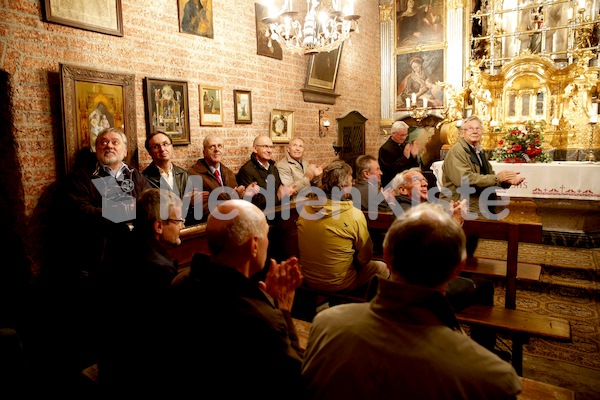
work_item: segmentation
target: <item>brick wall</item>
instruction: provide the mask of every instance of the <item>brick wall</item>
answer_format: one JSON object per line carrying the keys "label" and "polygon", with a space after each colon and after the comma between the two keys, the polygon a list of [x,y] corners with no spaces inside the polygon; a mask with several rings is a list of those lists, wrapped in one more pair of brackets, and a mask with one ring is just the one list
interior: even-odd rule
{"label": "brick wall", "polygon": [[[177,0],[122,0],[122,8],[124,36],[120,37],[44,22],[42,6],[38,0],[5,0],[0,3],[0,69],[8,74],[6,86],[12,88],[8,98],[1,106],[11,110],[10,129],[6,129],[15,148],[16,162],[1,161],[4,173],[9,173],[8,188],[18,200],[13,211],[19,220],[16,229],[18,235],[27,236],[30,246],[36,239],[35,227],[43,217],[46,198],[50,196],[55,183],[62,173],[63,137],[59,67],[61,63],[92,69],[135,75],[136,128],[141,170],[149,164],[150,159],[142,145],[146,130],[142,79],[146,77],[162,79],[184,80],[188,82],[191,145],[175,147],[176,163],[186,169],[200,156],[203,136],[215,132],[226,139],[226,164],[236,171],[249,157],[252,140],[256,135],[268,133],[270,111],[275,108],[295,111],[295,135],[303,137],[307,143],[306,158],[317,161],[335,159],[331,144],[337,137],[336,119],[355,109],[367,118],[367,153],[375,154],[382,141],[378,132],[380,109],[379,9],[376,1],[356,0],[355,10],[360,16],[360,33],[344,46],[335,91],[341,95],[334,106],[304,102],[300,89],[304,86],[308,57],[284,52],[283,60],[256,55],[254,1],[244,0],[213,1],[214,39],[179,32]],[[224,125],[220,127],[200,127],[198,88],[200,84],[220,86],[223,90]],[[252,90],[253,124],[237,126],[234,121],[233,89]],[[318,137],[318,109],[330,108],[325,116],[332,124],[325,138]],[[279,159],[283,154],[283,146],[277,146],[274,158]]]}

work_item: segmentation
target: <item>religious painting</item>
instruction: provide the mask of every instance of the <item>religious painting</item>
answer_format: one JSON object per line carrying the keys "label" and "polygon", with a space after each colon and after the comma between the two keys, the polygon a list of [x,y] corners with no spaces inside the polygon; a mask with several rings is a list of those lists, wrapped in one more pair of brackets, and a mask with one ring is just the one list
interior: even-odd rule
{"label": "religious painting", "polygon": [[190,143],[189,115],[188,110],[188,97],[187,82],[181,81],[171,81],[149,78],[145,78],[145,90],[144,97],[146,108],[147,134],[155,131],[164,133],[171,137],[173,145],[186,145]]}
{"label": "religious painting", "polygon": [[256,28],[257,50],[257,54],[281,60],[283,59],[283,54],[281,45],[276,40],[270,40],[266,35],[266,25],[262,22],[263,18],[268,17],[268,7],[259,3],[255,3],[255,22]]}
{"label": "religious painting", "polygon": [[223,124],[222,90],[220,87],[205,86],[199,85],[200,107],[200,124],[206,126],[222,126]]}
{"label": "religious painting", "polygon": [[444,42],[445,21],[445,0],[395,0],[396,32],[396,47],[414,47]]}
{"label": "religious painting", "polygon": [[213,0],[178,0],[179,20],[179,24],[180,32],[202,36],[210,38],[214,38],[213,16]]}
{"label": "religious painting", "polygon": [[252,111],[251,92],[244,90],[234,90],[234,106],[235,124],[252,124]]}
{"label": "religious painting", "polygon": [[396,110],[409,109],[414,105],[418,107],[440,108],[444,108],[444,88],[437,83],[444,81],[444,49],[426,51],[403,54],[396,55],[396,66],[397,70],[396,79]]}
{"label": "religious painting", "polygon": [[271,112],[270,133],[270,137],[273,143],[288,144],[293,137],[294,129],[294,112],[286,110],[273,109]]}
{"label": "religious painting", "polygon": [[99,133],[104,129],[111,127],[117,128],[125,133],[128,139],[128,152],[129,162],[132,166],[137,167],[137,149],[135,99],[135,74],[119,74],[103,71],[92,70],[70,65],[60,64],[62,106],[64,126],[64,152],[65,170],[67,174],[73,166],[77,155],[83,150],[95,152],[95,141]]}
{"label": "religious painting", "polygon": [[335,90],[335,85],[337,77],[342,50],[343,45],[342,43],[339,47],[329,52],[321,52],[310,56],[308,67],[306,85],[304,86],[308,87],[331,90],[331,91]]}

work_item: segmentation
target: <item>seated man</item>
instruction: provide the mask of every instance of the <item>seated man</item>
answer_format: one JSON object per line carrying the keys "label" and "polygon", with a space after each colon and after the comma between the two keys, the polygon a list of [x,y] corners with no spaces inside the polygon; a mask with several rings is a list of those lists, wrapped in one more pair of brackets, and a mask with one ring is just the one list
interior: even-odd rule
{"label": "seated man", "polygon": [[393,273],[390,280],[380,279],[377,295],[370,302],[339,305],[323,310],[315,316],[311,327],[301,373],[307,385],[307,397],[314,400],[336,398],[347,400],[375,398],[397,398],[401,392],[402,397],[414,399],[515,399],[522,389],[520,379],[512,366],[472,340],[463,331],[445,297],[447,284],[461,272],[466,258],[464,232],[456,222],[434,205],[422,204],[415,207],[393,223],[385,237],[384,252],[386,263]]}
{"label": "seated man", "polygon": [[297,192],[307,187],[313,186],[317,186],[321,177],[325,163],[318,165],[310,163],[303,158],[304,152],[304,141],[300,138],[293,138],[290,142],[285,151],[284,157],[280,160],[276,164],[283,184],[291,185],[295,184],[295,188]]}
{"label": "seated man", "polygon": [[[360,197],[360,206],[362,210],[373,212],[391,212],[395,206],[395,200],[393,190],[389,188],[381,190],[381,179],[382,173],[378,161],[374,156],[368,155],[361,155],[356,160],[356,179],[353,186],[358,190]],[[353,194],[353,200],[358,204],[355,194]]]}
{"label": "seated man", "polygon": [[390,272],[382,261],[371,260],[373,253],[373,245],[367,227],[367,222],[363,212],[355,208],[347,196],[352,187],[352,169],[348,164],[338,159],[325,167],[320,187],[327,197],[321,204],[306,204],[297,221],[299,253],[302,260],[304,283],[311,288],[333,292],[349,291],[368,284],[374,276],[389,278]]}
{"label": "seated man", "polygon": [[166,326],[168,331],[167,348],[168,361],[158,368],[164,371],[170,398],[186,398],[193,394],[202,397],[208,393],[218,393],[218,398],[239,399],[248,397],[248,393],[259,393],[262,399],[302,399],[302,388],[300,372],[302,353],[290,314],[296,289],[302,281],[298,259],[294,257],[278,264],[271,258],[265,282],[257,282],[255,278],[267,262],[268,232],[269,228],[264,214],[255,205],[243,200],[226,200],[209,215],[206,232],[211,257],[197,254],[193,258],[188,277],[178,276],[174,281],[172,323]]}

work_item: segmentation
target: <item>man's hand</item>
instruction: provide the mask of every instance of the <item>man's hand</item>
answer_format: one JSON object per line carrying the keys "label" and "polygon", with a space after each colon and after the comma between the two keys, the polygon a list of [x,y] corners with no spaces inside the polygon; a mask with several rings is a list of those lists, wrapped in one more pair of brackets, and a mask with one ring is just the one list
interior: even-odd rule
{"label": "man's hand", "polygon": [[395,201],[395,196],[394,189],[390,188],[386,188],[388,189],[382,189],[381,191],[385,199],[388,204],[396,202]]}
{"label": "man's hand", "polygon": [[246,197],[246,196],[251,198],[258,194],[260,190],[260,186],[258,186],[257,182],[252,182],[251,184],[246,187],[244,192],[243,193],[242,197]]}
{"label": "man's hand", "polygon": [[295,188],[297,184],[286,185],[282,184],[279,188],[277,192],[278,199],[281,201],[285,196],[290,197],[294,196],[297,192]]}
{"label": "man's hand", "polygon": [[321,176],[323,172],[323,168],[325,167],[326,163],[323,163],[319,165],[314,164],[310,163],[305,172],[305,176],[308,180],[312,182],[315,178],[317,178]]}
{"label": "man's hand", "polygon": [[499,182],[502,183],[506,182],[512,185],[518,185],[523,182],[525,178],[519,176],[520,172],[518,172],[511,170],[503,170],[505,171],[500,171],[496,176]]}
{"label": "man's hand", "polygon": [[191,199],[190,200],[190,205],[201,204],[207,204],[210,193],[211,192],[205,191],[199,191],[195,189],[192,190],[192,191],[185,194],[183,198],[184,201],[187,198]]}
{"label": "man's hand", "polygon": [[419,154],[420,148],[419,142],[415,141],[414,141],[410,143],[406,143],[403,153],[406,158],[415,157]]}
{"label": "man's hand", "polygon": [[456,202],[452,200],[450,200],[450,211],[452,218],[456,221],[462,226],[464,222],[464,217],[466,214],[468,210],[466,208],[466,199],[461,200],[463,201],[457,202],[459,201]]}
{"label": "man's hand", "polygon": [[296,288],[301,284],[303,279],[299,262],[296,257],[291,257],[278,265],[274,259],[270,259],[270,267],[265,282],[259,282],[259,287],[270,295],[277,303],[279,309],[291,311],[292,307]]}

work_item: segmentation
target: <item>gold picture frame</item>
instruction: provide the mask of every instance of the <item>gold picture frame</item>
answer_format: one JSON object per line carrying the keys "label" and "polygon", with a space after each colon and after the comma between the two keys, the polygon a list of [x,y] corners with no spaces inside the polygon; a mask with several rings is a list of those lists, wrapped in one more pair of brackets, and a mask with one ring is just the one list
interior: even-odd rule
{"label": "gold picture frame", "polygon": [[199,85],[200,111],[200,124],[204,126],[222,126],[223,124],[222,87],[220,87]]}
{"label": "gold picture frame", "polygon": [[273,109],[270,116],[269,135],[273,143],[286,144],[290,142],[294,135],[294,112],[287,110]]}
{"label": "gold picture frame", "polygon": [[251,92],[246,90],[234,90],[234,108],[235,124],[252,124],[252,109]]}
{"label": "gold picture frame", "polygon": [[61,94],[62,102],[64,143],[64,167],[67,174],[71,171],[77,156],[83,150],[88,149],[95,150],[93,145],[97,134],[106,127],[115,127],[123,131],[128,139],[128,152],[129,164],[137,168],[137,147],[135,93],[135,75],[93,70],[71,65],[60,64]]}
{"label": "gold picture frame", "polygon": [[162,132],[170,136],[172,141],[173,145],[185,145],[190,144],[189,114],[188,107],[189,104],[187,82],[183,81],[167,80],[163,80],[152,78],[145,78],[145,94],[144,98],[146,107],[147,134],[155,131]]}
{"label": "gold picture frame", "polygon": [[123,29],[121,0],[103,0],[100,4],[95,7],[90,7],[89,0],[73,0],[69,1],[49,0],[43,0],[45,21],[72,27],[117,36],[123,36]]}

